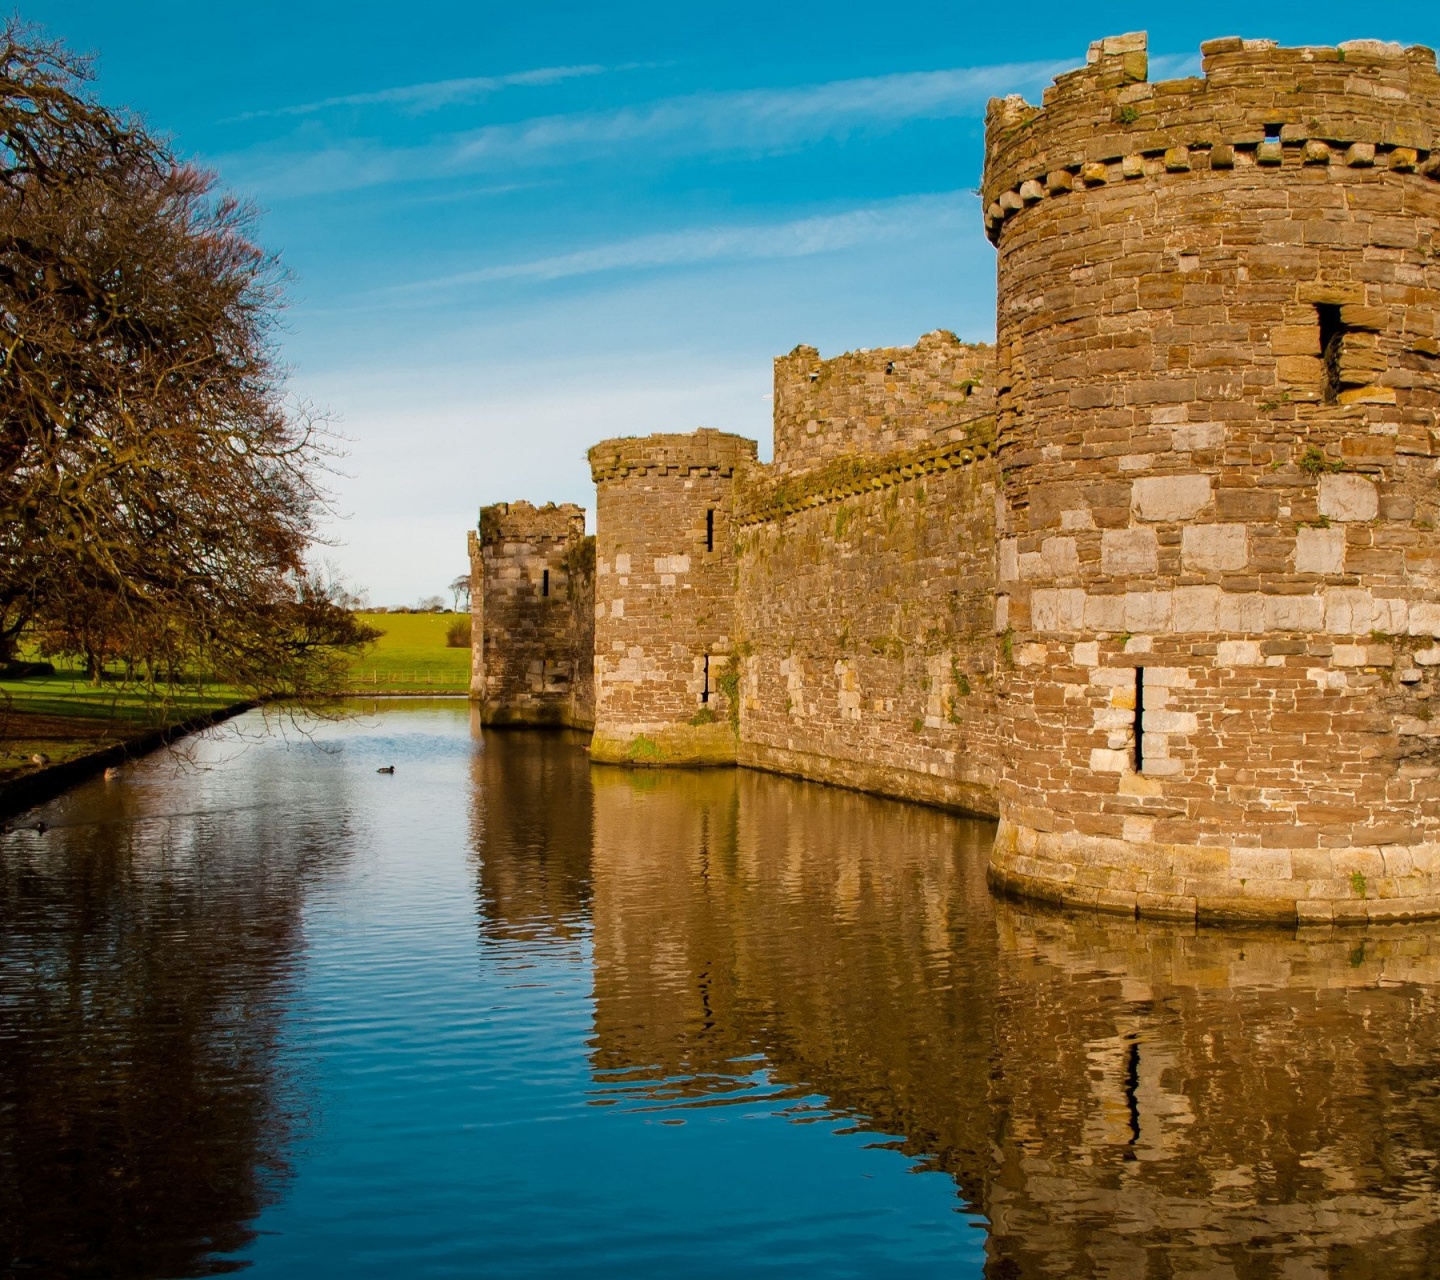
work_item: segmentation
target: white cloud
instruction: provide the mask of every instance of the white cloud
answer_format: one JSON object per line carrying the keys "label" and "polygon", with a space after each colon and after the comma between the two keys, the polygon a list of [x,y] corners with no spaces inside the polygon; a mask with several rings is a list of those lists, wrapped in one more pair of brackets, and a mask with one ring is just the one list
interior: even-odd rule
{"label": "white cloud", "polygon": [[311,115],[335,108],[378,106],[398,106],[421,112],[478,99],[510,87],[543,87],[573,78],[603,74],[608,68],[597,64],[540,68],[502,75],[450,79],[331,97],[311,102],[246,112],[231,119],[236,122],[262,118]]}
{"label": "white cloud", "polygon": [[770,224],[717,226],[651,234],[521,262],[503,263],[384,290],[389,295],[431,294],[472,284],[524,279],[546,281],[605,272],[811,256],[946,227],[963,227],[974,221],[974,197],[968,193],[955,192],[880,201],[838,214],[822,215]]}
{"label": "white cloud", "polygon": [[587,161],[628,149],[644,148],[648,155],[718,155],[728,153],[775,153],[855,132],[895,127],[910,120],[976,117],[988,96],[1040,87],[1068,63],[1034,62],[867,77],[791,88],[702,93],[675,97],[639,106],[541,117],[444,136],[416,146],[394,146],[359,138],[323,148],[282,150],[266,146],[220,158],[218,163],[233,183],[272,198],[297,197],[397,182],[443,179],[467,172],[512,170]]}

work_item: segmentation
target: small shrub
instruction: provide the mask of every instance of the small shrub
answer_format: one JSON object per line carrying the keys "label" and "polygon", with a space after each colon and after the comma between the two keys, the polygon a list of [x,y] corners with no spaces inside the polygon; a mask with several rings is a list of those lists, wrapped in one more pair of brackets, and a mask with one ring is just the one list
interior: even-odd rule
{"label": "small shrub", "polygon": [[1350,879],[1351,886],[1356,895],[1363,900],[1367,898],[1367,884],[1366,877],[1361,873],[1357,871],[1352,873]]}
{"label": "small shrub", "polygon": [[696,727],[717,722],[716,714],[706,705],[700,708],[688,721],[689,725]]}
{"label": "small shrub", "polygon": [[1298,464],[1301,470],[1312,476],[1339,472],[1344,469],[1344,462],[1330,460],[1319,448],[1312,444],[1307,447]]}
{"label": "small shrub", "polygon": [[470,648],[472,643],[472,619],[468,616],[462,616],[457,618],[446,627],[446,646],[453,648]]}
{"label": "small shrub", "polygon": [[1127,104],[1121,108],[1118,113],[1118,119],[1121,124],[1127,125],[1135,123],[1138,118],[1138,111],[1132,106]]}

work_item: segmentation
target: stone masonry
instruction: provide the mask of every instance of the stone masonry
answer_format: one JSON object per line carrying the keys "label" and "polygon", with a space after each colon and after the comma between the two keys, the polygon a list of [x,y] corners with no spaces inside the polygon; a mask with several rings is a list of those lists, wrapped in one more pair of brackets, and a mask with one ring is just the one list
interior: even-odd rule
{"label": "stone masonry", "polygon": [[589,729],[593,724],[593,539],[586,538],[584,509],[571,504],[536,507],[527,502],[493,504],[481,510],[478,533],[470,533],[472,633],[471,697],[479,704],[482,723],[514,725],[564,725]]}
{"label": "stone masonry", "polygon": [[997,252],[997,343],[972,347],[939,330],[911,348],[855,352],[828,360],[803,345],[775,362],[775,461],[758,465],[751,442],[714,432],[607,441],[589,455],[599,494],[595,605],[596,759],[651,764],[736,762],[999,817],[990,879],[1005,890],[1134,914],[1307,923],[1440,915],[1440,721],[1432,717],[1440,657],[1440,420],[1440,80],[1433,51],[1359,40],[1328,50],[1226,38],[1203,45],[1204,76],[1150,84],[1144,35],[1097,41],[1085,67],[1059,77],[1038,108],[1015,98],[992,101],[987,118],[983,221]]}

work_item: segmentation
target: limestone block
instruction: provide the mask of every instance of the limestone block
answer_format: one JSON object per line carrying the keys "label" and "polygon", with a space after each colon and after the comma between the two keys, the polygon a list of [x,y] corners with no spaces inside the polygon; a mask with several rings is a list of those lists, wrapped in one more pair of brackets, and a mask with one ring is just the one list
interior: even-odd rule
{"label": "limestone block", "polygon": [[1132,728],[1134,717],[1133,708],[1102,707],[1093,711],[1093,726],[1099,730],[1128,730]]}
{"label": "limestone block", "polygon": [[1435,666],[1440,665],[1440,646],[1433,646],[1427,649],[1416,651],[1413,655],[1414,661],[1423,666]]}
{"label": "limestone block", "polygon": [[1104,596],[1091,594],[1087,597],[1085,611],[1085,626],[1087,630],[1119,632],[1125,629],[1125,597],[1121,595],[1112,595]]}
{"label": "limestone block", "polygon": [[1107,164],[1099,162],[1090,162],[1082,166],[1081,177],[1084,183],[1088,186],[1105,184],[1108,180],[1109,173]]}
{"label": "limestone block", "polygon": [[998,577],[1001,582],[1013,582],[1019,580],[1019,567],[1018,540],[1014,538],[1007,538],[1000,541],[998,561]]}
{"label": "limestone block", "polygon": [[1217,630],[1229,632],[1248,633],[1260,632],[1266,630],[1265,597],[1257,593],[1235,593],[1228,592],[1220,594],[1217,612]]}
{"label": "limestone block", "polygon": [[1376,149],[1373,143],[1358,142],[1351,145],[1346,152],[1345,161],[1351,167],[1372,167],[1375,162]]}
{"label": "limestone block", "polygon": [[1093,748],[1090,755],[1090,769],[1095,772],[1125,773],[1131,764],[1129,756],[1125,751],[1100,748]]}
{"label": "limestone block", "polygon": [[1428,602],[1410,604],[1407,632],[1412,635],[1430,635],[1440,640],[1440,604]]}
{"label": "limestone block", "polygon": [[1335,645],[1330,659],[1335,667],[1361,667],[1366,665],[1366,646],[1360,645]]}
{"label": "limestone block", "polygon": [[1332,520],[1344,522],[1373,520],[1377,515],[1379,507],[1377,487],[1371,480],[1359,475],[1342,474],[1322,476],[1319,482],[1318,508],[1321,514]]}
{"label": "limestone block", "polygon": [[1226,667],[1253,666],[1261,665],[1263,660],[1259,642],[1246,640],[1221,641],[1217,646],[1216,665]]}
{"label": "limestone block", "polygon": [[1188,668],[1163,666],[1145,666],[1145,683],[1147,688],[1151,686],[1162,689],[1185,688],[1193,687],[1194,681],[1192,673]]}
{"label": "limestone block", "polygon": [[1101,562],[1102,572],[1109,575],[1126,576],[1156,573],[1158,569],[1158,540],[1154,528],[1140,528],[1105,530],[1102,535]]}
{"label": "limestone block", "polygon": [[1031,179],[1022,183],[1019,192],[1021,200],[1026,204],[1033,204],[1043,199],[1046,194],[1046,188],[1037,180]]}
{"label": "limestone block", "polygon": [[1265,629],[1272,631],[1319,631],[1323,628],[1325,614],[1323,598],[1317,596],[1269,596],[1265,599]]}
{"label": "limestone block", "polygon": [[1143,177],[1145,172],[1145,163],[1143,155],[1137,153],[1124,156],[1122,162],[1122,174],[1126,179]]}
{"label": "limestone block", "polygon": [[1210,476],[1193,474],[1152,477],[1135,480],[1132,485],[1132,509],[1139,518],[1150,521],[1177,521],[1193,519],[1211,500],[1212,492]]}
{"label": "limestone block", "polygon": [[1093,667],[1097,665],[1099,660],[1099,646],[1097,641],[1078,642],[1072,649],[1072,659],[1075,665]]}
{"label": "limestone block", "polygon": [[[1225,437],[1225,428],[1222,422],[1199,422],[1174,426],[1172,432],[1173,448],[1179,452],[1185,452],[1216,449],[1223,444]],[[1318,325],[1316,343],[1318,350]]]}
{"label": "limestone block", "polygon": [[1009,214],[1017,211],[1023,207],[1023,203],[1017,191],[1006,191],[1000,195],[998,202],[1003,214]]}
{"label": "limestone block", "polygon": [[1147,737],[1151,733],[1188,734],[1196,732],[1198,728],[1198,719],[1194,713],[1171,711],[1153,711],[1147,708],[1144,712],[1144,725]]}
{"label": "limestone block", "polygon": [[1172,598],[1170,592],[1127,592],[1125,596],[1124,620],[1126,629],[1133,632],[1161,632],[1170,630],[1172,615]]}
{"label": "limestone block", "polygon": [[631,571],[631,556],[627,553],[620,553],[616,555],[614,563],[616,575],[628,575]]}
{"label": "limestone block", "polygon": [[1244,568],[1249,558],[1247,527],[1241,523],[1189,525],[1182,532],[1182,564],[1187,568],[1205,572],[1236,570]]}
{"label": "limestone block", "polygon": [[1046,590],[1037,589],[1031,595],[1031,610],[1032,624],[1037,631],[1044,632],[1081,630],[1084,625],[1086,594],[1083,590],[1075,589]]}
{"label": "limestone block", "polygon": [[1048,574],[1053,577],[1072,576],[1078,572],[1079,565],[1076,540],[1072,537],[1049,537],[1042,542],[1041,555]]}
{"label": "limestone block", "polygon": [[611,600],[610,613],[611,618],[622,618],[625,616],[624,609],[624,598],[617,597]]}
{"label": "limestone block", "polygon": [[1325,611],[1325,632],[1336,635],[1353,635],[1366,633],[1373,629],[1373,621],[1375,613],[1373,596],[1369,591],[1361,588],[1331,588],[1324,593]]}
{"label": "limestone block", "polygon": [[1021,645],[1015,654],[1015,661],[1017,666],[1037,666],[1042,665],[1048,660],[1048,650],[1045,645],[1036,643]]}
{"label": "limestone block", "polygon": [[1339,574],[1344,572],[1346,538],[1344,529],[1332,528],[1302,528],[1297,533],[1294,564],[1296,573]]}
{"label": "limestone block", "polygon": [[1208,633],[1218,630],[1218,613],[1222,593],[1218,587],[1210,586],[1181,587],[1174,590],[1172,600],[1172,625],[1175,632],[1193,632]]}

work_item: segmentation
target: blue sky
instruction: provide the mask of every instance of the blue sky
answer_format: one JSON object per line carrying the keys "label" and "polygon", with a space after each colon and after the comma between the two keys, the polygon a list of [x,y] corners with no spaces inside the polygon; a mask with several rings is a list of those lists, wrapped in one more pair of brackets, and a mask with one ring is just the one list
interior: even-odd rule
{"label": "blue sky", "polygon": [[464,537],[480,503],[516,498],[594,503],[584,449],[605,436],[712,426],[757,437],[768,457],[771,358],[805,341],[825,352],[907,343],[938,326],[975,340],[993,336],[993,253],[981,232],[977,199],[985,101],[994,94],[1037,96],[1056,72],[1082,62],[1091,38],[1148,29],[1154,79],[1196,72],[1200,40],[1229,33],[1320,45],[1360,37],[1440,44],[1440,9],[1432,4],[1108,5],[825,4],[475,3],[129,3],[43,0],[20,11],[75,47],[99,55],[101,95],[135,110],[264,209],[261,234],[294,275],[283,350],[296,394],[333,411],[349,441],[328,558],[383,605],[437,592],[464,567]]}

